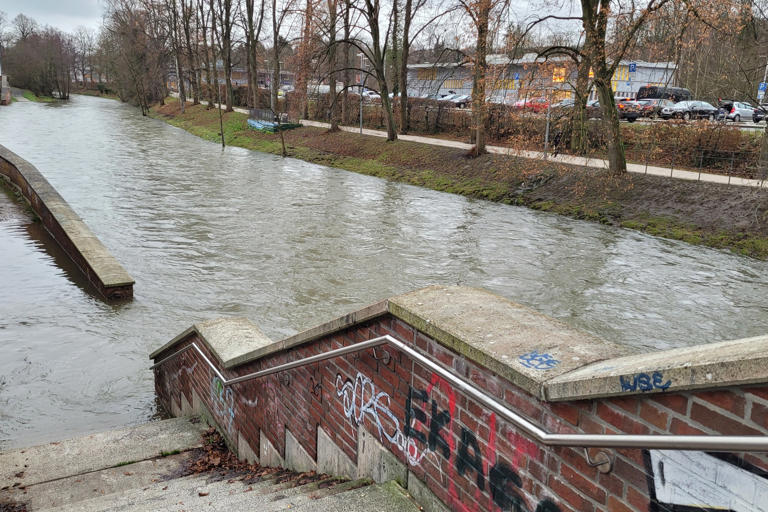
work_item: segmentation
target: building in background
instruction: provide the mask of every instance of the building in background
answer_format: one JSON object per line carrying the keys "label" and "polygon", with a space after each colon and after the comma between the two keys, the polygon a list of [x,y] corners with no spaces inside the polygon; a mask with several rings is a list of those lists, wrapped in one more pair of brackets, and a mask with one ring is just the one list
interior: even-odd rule
{"label": "building in background", "polygon": [[[490,102],[511,104],[519,100],[546,96],[550,92],[554,101],[572,98],[577,76],[573,62],[565,57],[542,59],[531,52],[518,59],[510,59],[506,54],[492,54],[487,56],[488,70],[486,89],[487,98]],[[465,61],[456,63],[429,63],[408,65],[408,92],[411,97],[439,97],[449,94],[472,94],[472,62]],[[648,85],[674,86],[677,66],[671,62],[621,61],[613,76],[612,87],[617,97],[635,97],[640,87]],[[597,95],[592,91],[589,99],[594,99]]]}

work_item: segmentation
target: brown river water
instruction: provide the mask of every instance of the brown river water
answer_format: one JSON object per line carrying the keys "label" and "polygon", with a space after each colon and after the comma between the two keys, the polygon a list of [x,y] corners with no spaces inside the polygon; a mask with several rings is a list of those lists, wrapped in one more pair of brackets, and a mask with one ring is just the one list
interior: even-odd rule
{"label": "brown river water", "polygon": [[78,96],[66,104],[49,105],[21,102],[0,109],[0,143],[36,165],[136,280],[134,301],[110,306],[96,298],[36,224],[20,213],[0,216],[0,450],[146,421],[156,413],[148,353],[199,320],[225,316],[247,316],[276,340],[385,297],[432,284],[462,284],[483,287],[599,336],[648,351],[768,333],[768,263],[623,230],[516,207],[475,200],[237,148],[221,148],[159,121],[142,117],[136,109],[112,100]]}

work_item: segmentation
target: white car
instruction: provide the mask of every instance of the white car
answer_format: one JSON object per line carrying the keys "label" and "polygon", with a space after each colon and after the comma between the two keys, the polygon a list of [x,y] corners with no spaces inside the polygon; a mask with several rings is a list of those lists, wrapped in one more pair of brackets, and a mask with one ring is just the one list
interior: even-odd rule
{"label": "white car", "polygon": [[381,98],[379,94],[373,91],[369,90],[366,90],[362,93],[362,97],[368,101],[380,100]]}

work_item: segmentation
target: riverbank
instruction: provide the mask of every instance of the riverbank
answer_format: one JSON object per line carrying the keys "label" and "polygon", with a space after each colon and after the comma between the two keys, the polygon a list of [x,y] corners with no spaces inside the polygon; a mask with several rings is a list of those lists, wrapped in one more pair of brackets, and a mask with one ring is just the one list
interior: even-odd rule
{"label": "riverbank", "polygon": [[57,101],[55,98],[48,96],[37,96],[34,92],[27,90],[23,90],[22,96],[29,101],[41,103],[51,103]]}
{"label": "riverbank", "polygon": [[[390,143],[378,138],[346,132],[328,133],[325,129],[306,127],[284,133],[289,156],[312,162],[470,197],[520,205],[591,221],[643,231],[654,235],[712,247],[729,249],[737,253],[761,259],[768,259],[768,190],[687,181],[644,175],[612,176],[597,170],[542,161],[496,155],[487,155],[470,160],[462,150],[402,141]],[[178,101],[152,108],[151,115],[208,140],[219,141],[219,118],[216,109],[188,105],[184,114],[180,114]],[[245,114],[233,112],[224,115],[224,133],[227,144],[280,155],[280,135],[260,133],[247,128]]]}

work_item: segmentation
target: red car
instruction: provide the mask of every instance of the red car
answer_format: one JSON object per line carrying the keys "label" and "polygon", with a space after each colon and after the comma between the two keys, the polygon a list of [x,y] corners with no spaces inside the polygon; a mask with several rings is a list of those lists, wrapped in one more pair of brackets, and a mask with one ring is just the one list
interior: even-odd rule
{"label": "red car", "polygon": [[514,108],[528,110],[535,112],[542,112],[547,110],[548,106],[548,100],[545,98],[527,98],[523,100],[519,100],[513,104]]}

